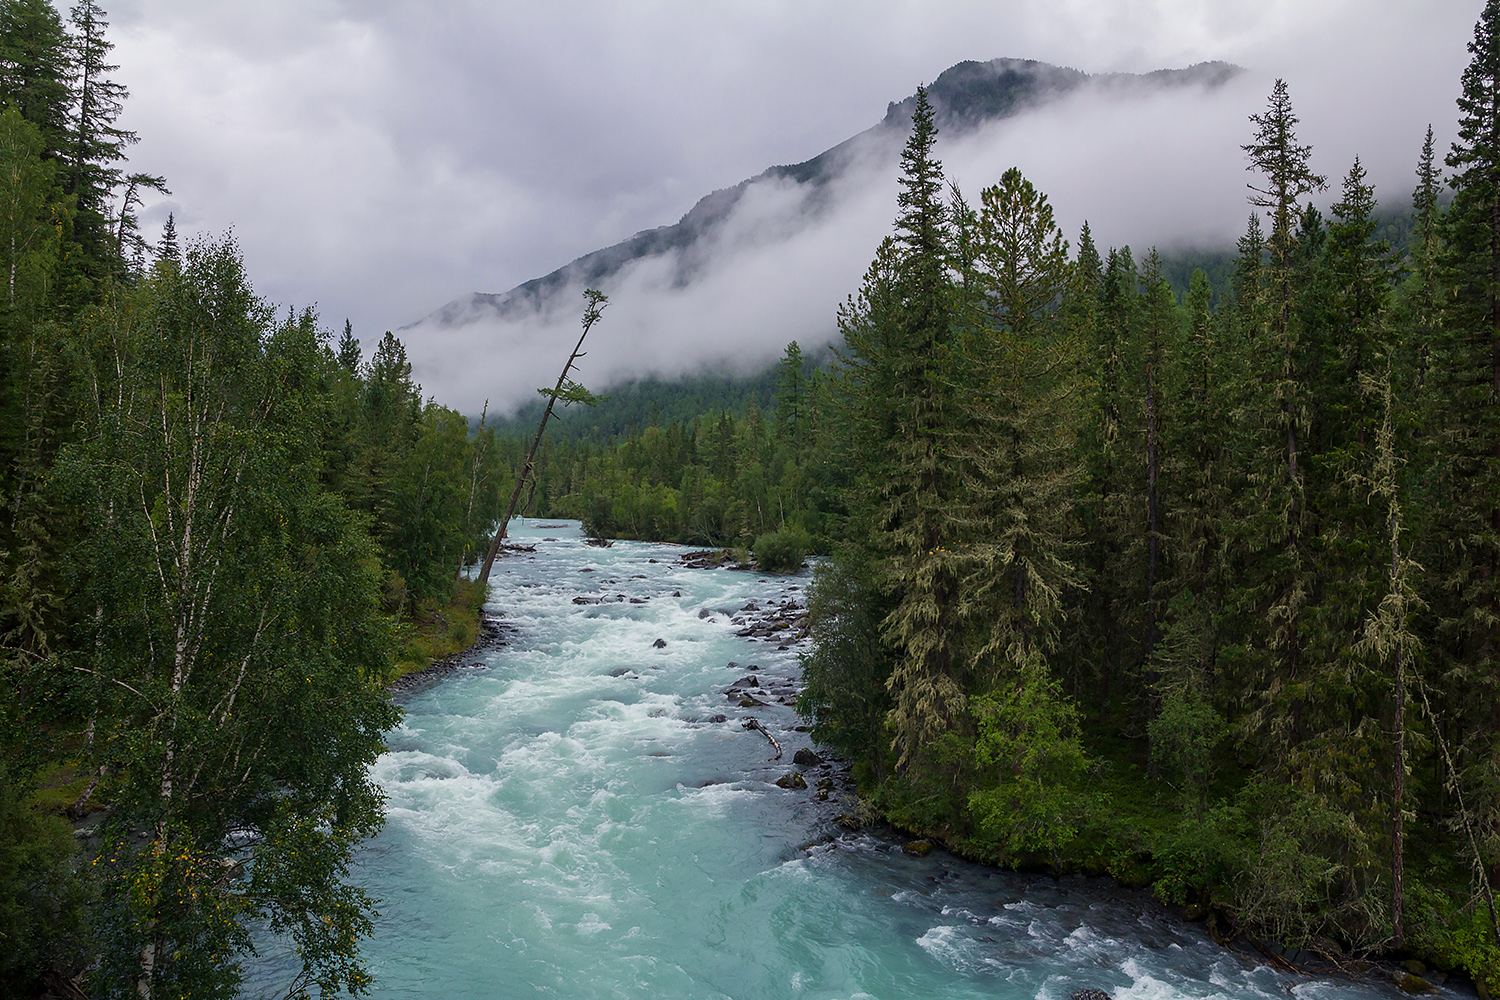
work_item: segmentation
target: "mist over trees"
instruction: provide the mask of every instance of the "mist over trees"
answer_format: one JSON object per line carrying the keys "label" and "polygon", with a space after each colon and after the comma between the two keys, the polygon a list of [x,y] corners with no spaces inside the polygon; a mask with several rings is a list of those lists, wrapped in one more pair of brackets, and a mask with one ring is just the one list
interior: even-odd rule
{"label": "mist over trees", "polygon": [[[1205,913],[1216,935],[1239,929],[1342,958],[1414,954],[1500,991],[1500,672],[1500,0],[1490,0],[1476,29],[1451,150],[1413,142],[1416,186],[1393,249],[1381,204],[1359,160],[1321,175],[1284,80],[1245,127],[1248,221],[1232,265],[1182,273],[1182,259],[1065,237],[1047,196],[1014,168],[972,193],[949,182],[927,93],[911,102],[894,225],[837,317],[841,340],[830,362],[794,342],[762,383],[634,388],[611,415],[541,441],[524,513],[581,518],[588,533],[741,549],[766,570],[789,571],[817,552],[801,708],[819,740],[850,758],[868,806],[896,825],[993,864],[1109,875]],[[336,337],[312,310],[274,310],[258,297],[233,240],[144,235],[135,211],[167,179],[131,170],[104,11],[84,0],[65,19],[44,0],[0,2],[0,830],[0,988],[19,995],[72,987],[99,996],[235,996],[256,928],[290,937],[304,963],[295,990],[367,992],[357,944],[371,930],[375,905],[348,877],[354,850],[383,820],[368,768],[400,714],[383,694],[402,631],[474,597],[459,577],[484,549],[530,444],[423,397],[402,341],[387,331],[366,355],[349,322]],[[1337,193],[1326,217],[1310,199],[1326,187]],[[81,849],[68,821],[95,823]]]}
{"label": "mist over trees", "polygon": [[[578,515],[595,533],[776,550],[789,534],[824,554],[809,599],[812,635],[802,707],[818,738],[854,759],[865,799],[894,824],[998,864],[1110,874],[1174,902],[1205,907],[1218,933],[1236,928],[1336,955],[1416,954],[1500,990],[1500,937],[1493,896],[1500,865],[1500,694],[1494,660],[1500,645],[1500,423],[1500,147],[1500,3],[1489,3],[1476,29],[1460,107],[1459,137],[1446,156],[1411,136],[1416,177],[1400,253],[1388,241],[1379,194],[1356,157],[1335,180],[1318,173],[1284,80],[1245,128],[1248,222],[1225,287],[1214,289],[1201,269],[1175,292],[1158,252],[1096,247],[1086,224],[1074,246],[1057,231],[1047,199],[1014,169],[973,197],[946,182],[926,93],[914,103],[894,227],[839,317],[842,342],[830,370],[808,370],[791,344],[774,408],[657,423],[610,445],[560,445],[550,456],[536,510]],[[1329,186],[1337,195],[1326,218],[1309,197]]]}

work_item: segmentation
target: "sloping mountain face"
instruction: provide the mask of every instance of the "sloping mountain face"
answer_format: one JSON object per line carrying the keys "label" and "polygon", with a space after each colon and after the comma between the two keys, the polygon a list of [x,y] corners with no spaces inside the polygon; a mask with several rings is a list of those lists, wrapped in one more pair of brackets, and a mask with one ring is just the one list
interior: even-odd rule
{"label": "sloping mountain face", "polygon": [[[734,186],[708,194],[675,224],[641,232],[615,245],[587,254],[556,270],[503,293],[477,293],[451,302],[424,319],[407,327],[454,328],[485,321],[514,322],[547,311],[564,292],[589,287],[610,291],[611,280],[636,263],[658,259],[668,263],[676,287],[689,286],[705,262],[704,257],[753,185],[769,181],[795,187],[803,219],[814,221],[829,201],[834,184],[856,164],[873,155],[894,155],[907,135],[916,98],[891,103],[882,122],[802,163],[773,167]],[[1090,86],[1106,90],[1152,92],[1170,88],[1219,88],[1242,70],[1224,62],[1205,62],[1181,69],[1138,74],[1091,74],[1030,60],[1002,58],[986,62],[964,61],[946,70],[926,89],[941,133],[961,136],[992,122],[1017,115]],[[785,235],[785,218],[760,238],[775,239]]]}

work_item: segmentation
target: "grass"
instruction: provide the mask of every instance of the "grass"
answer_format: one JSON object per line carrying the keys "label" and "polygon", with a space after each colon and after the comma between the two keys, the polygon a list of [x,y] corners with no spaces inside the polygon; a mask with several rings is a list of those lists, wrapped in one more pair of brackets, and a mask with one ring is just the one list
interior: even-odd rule
{"label": "grass", "polygon": [[394,655],[394,670],[387,681],[427,668],[437,661],[470,648],[481,635],[480,620],[486,589],[472,580],[456,580],[450,598],[444,603],[425,601],[401,624],[399,634],[400,644]]}

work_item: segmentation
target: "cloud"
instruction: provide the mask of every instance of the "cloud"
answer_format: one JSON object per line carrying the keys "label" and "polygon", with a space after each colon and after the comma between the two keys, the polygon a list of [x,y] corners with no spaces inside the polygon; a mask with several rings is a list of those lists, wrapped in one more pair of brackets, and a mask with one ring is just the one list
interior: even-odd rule
{"label": "cloud", "polygon": [[[988,148],[943,153],[966,187],[988,184],[1011,159],[1048,191],[1071,230],[1087,215],[1105,240],[1141,245],[1202,238],[1244,221],[1242,143],[1275,75],[1286,77],[1318,165],[1335,182],[1359,152],[1385,197],[1406,194],[1425,123],[1451,137],[1458,81],[1481,0],[1119,0],[1015,0],[933,4],[911,0],[766,0],[754,3],[643,0],[637,3],[350,0],[123,0],[111,6],[117,77],[133,91],[122,124],[141,133],[132,166],[166,175],[175,194],[147,206],[146,233],[175,211],[182,233],[234,229],[260,292],[285,305],[317,303],[331,328],[348,315],[365,344],[470,291],[501,292],[583,254],[681,216],[699,197],[776,164],[802,161],[878,121],[886,107],[961,59],[1034,58],[1091,71],[1140,71],[1224,58],[1252,69],[1237,104],[1158,103],[1150,118],[1102,104],[1060,108],[1058,121],[1017,121]],[[832,327],[831,315],[802,321],[731,286],[737,272],[789,290],[781,301],[822,309],[850,292],[892,214],[891,202],[857,213],[850,202],[842,231],[804,236],[783,254],[735,248],[735,263],[704,275],[724,302],[749,303],[702,340],[749,328],[763,345],[793,329]],[[669,308],[636,321],[620,295],[605,319],[640,342],[623,364],[651,356],[680,357],[691,322]],[[466,382],[433,375],[427,388],[445,399]],[[801,272],[777,277],[777,261],[797,261]],[[654,328],[670,333],[661,350],[646,342]],[[811,288],[818,275],[837,286]]]}

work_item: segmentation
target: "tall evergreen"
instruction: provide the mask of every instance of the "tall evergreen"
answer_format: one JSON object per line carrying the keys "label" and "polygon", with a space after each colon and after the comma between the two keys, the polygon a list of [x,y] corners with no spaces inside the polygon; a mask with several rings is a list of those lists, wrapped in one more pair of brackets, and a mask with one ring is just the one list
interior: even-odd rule
{"label": "tall evergreen", "polygon": [[1299,293],[1296,255],[1303,197],[1326,186],[1326,179],[1310,169],[1311,147],[1299,143],[1295,129],[1299,121],[1292,108],[1285,81],[1277,79],[1266,112],[1249,116],[1256,129],[1253,141],[1242,147],[1251,161],[1247,168],[1260,174],[1259,186],[1249,184],[1251,205],[1265,209],[1271,225],[1264,244],[1269,257],[1259,284],[1259,329],[1252,325],[1261,366],[1254,389],[1260,434],[1250,476],[1257,491],[1245,518],[1251,530],[1250,547],[1263,553],[1263,566],[1244,595],[1266,621],[1275,666],[1269,669],[1263,689],[1272,703],[1262,710],[1262,731],[1284,750],[1298,743],[1302,731],[1300,681],[1304,641],[1304,610],[1311,596],[1311,557],[1307,547],[1310,530],[1305,458],[1311,411],[1304,354],[1306,347],[1296,307]]}
{"label": "tall evergreen", "polygon": [[[1460,749],[1458,765],[1472,783],[1471,800],[1489,831],[1500,830],[1500,676],[1495,667],[1500,651],[1500,379],[1500,0],[1490,0],[1483,10],[1468,48],[1472,58],[1463,75],[1458,134],[1446,158],[1453,198],[1444,216],[1442,260],[1449,289],[1432,362],[1434,410],[1426,428],[1437,456],[1434,479],[1439,485],[1429,569],[1439,574],[1441,601],[1435,607],[1443,639],[1444,688],[1467,695],[1450,709],[1474,721],[1466,729],[1469,745]],[[1500,841],[1491,833],[1482,860],[1493,882],[1500,871]]]}
{"label": "tall evergreen", "polygon": [[47,0],[9,0],[0,6],[0,100],[13,107],[40,131],[44,158],[66,160],[70,127],[69,110],[75,99],[70,85],[73,63],[70,40],[58,10]]}
{"label": "tall evergreen", "polygon": [[944,455],[958,391],[948,373],[953,362],[953,285],[949,269],[949,218],[943,195],[942,166],[933,153],[937,130],[925,91],[919,88],[909,137],[903,150],[895,232],[883,245],[858,297],[841,311],[840,326],[845,342],[843,373],[850,412],[851,448],[868,476],[862,480],[869,499],[852,504],[877,556],[883,585],[897,602],[882,628],[896,652],[896,666],[888,681],[894,704],[890,719],[900,760],[905,764],[943,733],[964,723],[965,695],[955,673],[960,669],[953,619],[955,529],[949,509],[954,490],[954,468]]}

